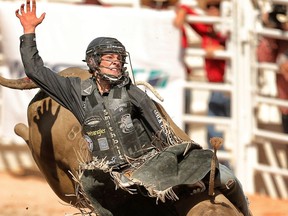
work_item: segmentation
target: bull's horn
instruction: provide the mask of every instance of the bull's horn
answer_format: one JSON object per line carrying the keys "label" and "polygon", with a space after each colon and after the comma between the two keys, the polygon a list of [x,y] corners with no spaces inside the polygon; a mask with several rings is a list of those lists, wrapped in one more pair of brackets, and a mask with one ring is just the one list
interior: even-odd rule
{"label": "bull's horn", "polygon": [[[31,80],[27,77],[22,78],[18,79],[7,79],[0,76],[0,85],[10,88],[14,89],[18,89],[22,90],[27,89],[31,89],[38,88],[38,86]],[[65,77],[81,77],[82,79],[86,79],[91,76],[88,72],[88,71],[83,69],[74,67],[69,67],[71,68],[67,68],[59,72],[58,74]]]}
{"label": "bull's horn", "polygon": [[31,80],[27,77],[18,79],[7,79],[3,77],[0,76],[0,85],[10,88],[14,89],[18,89],[22,90],[27,89],[31,89],[38,88],[38,86]]}
{"label": "bull's horn", "polygon": [[16,124],[14,128],[14,132],[19,136],[23,138],[25,142],[29,145],[29,129],[26,125],[22,123],[17,123],[19,124]]}
{"label": "bull's horn", "polygon": [[162,103],[164,100],[160,94],[156,91],[156,89],[147,82],[143,81],[138,81],[137,80],[136,85],[142,85],[149,89]]}

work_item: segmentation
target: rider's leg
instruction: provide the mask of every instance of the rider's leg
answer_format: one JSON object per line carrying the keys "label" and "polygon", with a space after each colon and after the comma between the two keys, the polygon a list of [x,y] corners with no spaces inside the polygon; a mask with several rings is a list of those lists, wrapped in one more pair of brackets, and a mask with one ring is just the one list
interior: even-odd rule
{"label": "rider's leg", "polygon": [[81,184],[86,196],[89,200],[93,206],[97,215],[110,216],[148,216],[157,216],[161,215],[170,216],[176,216],[177,212],[173,204],[168,199],[166,203],[159,202],[157,205],[156,199],[152,198],[145,194],[144,193],[144,197],[140,192],[136,194],[131,194],[121,189],[115,190],[115,185],[111,178],[110,173],[101,174],[102,171],[98,170],[85,170],[81,178]]}
{"label": "rider's leg", "polygon": [[220,171],[216,178],[215,185],[215,187],[219,189],[245,216],[249,216],[249,211],[248,202],[247,198],[244,193],[240,182],[239,181],[235,176],[230,169],[225,166],[221,164],[219,164],[219,171]]}
{"label": "rider's leg", "polygon": [[[104,188],[103,183],[100,182],[95,179],[95,175],[93,170],[85,170],[80,180],[81,182],[82,188],[84,191],[85,195],[88,199],[93,207],[96,213],[100,215],[110,216],[114,216],[113,215],[109,210],[105,208],[97,201],[100,201],[96,199],[96,195],[101,194],[102,194],[101,188]],[[100,194],[99,192],[100,190]]]}

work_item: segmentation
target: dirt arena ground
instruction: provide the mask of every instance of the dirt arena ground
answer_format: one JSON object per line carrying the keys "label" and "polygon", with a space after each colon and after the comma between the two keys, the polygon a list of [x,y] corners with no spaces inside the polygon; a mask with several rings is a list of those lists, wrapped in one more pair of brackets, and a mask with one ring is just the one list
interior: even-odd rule
{"label": "dirt arena ground", "polygon": [[[77,209],[69,206],[61,201],[54,193],[44,179],[40,176],[31,175],[27,176],[12,175],[7,173],[0,172],[0,184],[2,189],[0,193],[0,216],[66,216],[78,213]],[[254,216],[288,216],[288,200],[279,200],[257,195],[248,195],[251,204],[250,205]]]}

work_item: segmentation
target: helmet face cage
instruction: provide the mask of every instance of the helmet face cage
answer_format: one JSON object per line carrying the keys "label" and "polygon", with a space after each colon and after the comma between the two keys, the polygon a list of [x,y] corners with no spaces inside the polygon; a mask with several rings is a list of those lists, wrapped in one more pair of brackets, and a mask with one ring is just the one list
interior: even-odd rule
{"label": "helmet face cage", "polygon": [[126,58],[127,54],[124,46],[116,39],[112,38],[103,37],[101,38],[97,38],[92,41],[89,45],[86,51],[86,61],[90,71],[90,73],[92,73],[99,68],[99,65],[101,61],[101,57],[106,54],[117,54],[121,56],[122,70],[123,70]]}

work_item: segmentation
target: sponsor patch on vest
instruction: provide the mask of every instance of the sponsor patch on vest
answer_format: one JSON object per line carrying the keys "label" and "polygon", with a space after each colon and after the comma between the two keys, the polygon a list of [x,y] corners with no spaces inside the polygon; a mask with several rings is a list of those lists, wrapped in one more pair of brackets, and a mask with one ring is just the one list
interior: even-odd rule
{"label": "sponsor patch on vest", "polygon": [[88,136],[91,136],[89,137],[94,136],[103,136],[101,135],[105,134],[106,130],[104,129],[100,129],[102,128],[99,129],[95,131],[90,131],[86,132]]}
{"label": "sponsor patch on vest", "polygon": [[88,119],[84,121],[84,124],[92,127],[95,126],[97,126],[101,121],[101,117],[99,116],[94,116],[92,117],[91,117]]}
{"label": "sponsor patch on vest", "polygon": [[93,141],[92,140],[88,135],[84,135],[84,138],[87,142],[89,151],[92,152],[93,150]]}
{"label": "sponsor patch on vest", "polygon": [[121,117],[120,128],[121,128],[123,133],[130,133],[132,132],[134,128],[133,129],[133,124],[131,119],[131,115],[130,114],[126,114],[122,116]]}
{"label": "sponsor patch on vest", "polygon": [[159,114],[158,110],[154,110],[153,113],[154,111],[155,117],[156,117],[159,124],[162,129],[163,127],[163,120],[160,113]]}
{"label": "sponsor patch on vest", "polygon": [[118,108],[119,112],[122,112],[124,108],[125,108],[129,105],[126,103],[121,103],[123,104],[118,104],[111,107],[115,112]]}
{"label": "sponsor patch on vest", "polygon": [[104,151],[109,149],[109,147],[107,139],[105,137],[97,139],[98,140],[98,144],[100,149],[100,151]]}
{"label": "sponsor patch on vest", "polygon": [[88,95],[89,94],[91,94],[92,90],[92,85],[88,86],[85,90],[84,88],[83,92]]}

